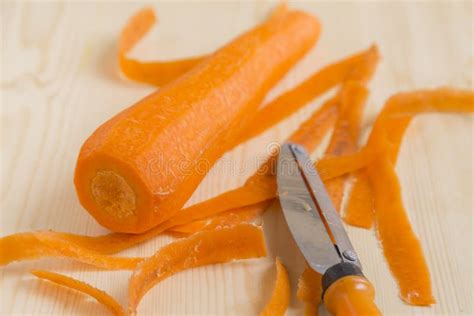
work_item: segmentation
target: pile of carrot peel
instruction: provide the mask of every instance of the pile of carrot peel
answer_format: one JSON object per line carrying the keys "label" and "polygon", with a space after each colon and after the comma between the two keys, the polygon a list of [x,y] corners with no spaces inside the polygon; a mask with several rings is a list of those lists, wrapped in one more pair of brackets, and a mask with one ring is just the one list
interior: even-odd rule
{"label": "pile of carrot peel", "polygon": [[[264,105],[253,120],[252,128],[244,131],[230,149],[256,136],[280,122],[310,102],[332,89],[337,89],[333,97],[324,102],[287,140],[304,145],[310,153],[319,146],[327,134],[332,133],[323,158],[314,163],[324,181],[336,208],[348,224],[368,229],[375,229],[392,274],[398,282],[401,298],[410,305],[430,305],[434,303],[429,272],[420,244],[406,214],[402,201],[400,183],[394,170],[404,133],[415,115],[430,112],[470,113],[474,111],[474,96],[473,92],[448,89],[423,90],[397,94],[389,99],[376,119],[367,143],[363,146],[359,146],[364,107],[369,93],[367,85],[373,75],[379,59],[378,49],[374,46],[364,51],[327,66],[309,77],[299,85]],[[278,152],[274,153],[242,186],[181,210],[174,216],[145,233],[139,234],[112,233],[101,236],[86,236],[48,231],[21,233],[0,238],[0,265],[6,265],[15,261],[36,259],[44,257],[65,257],[108,270],[132,270],[128,292],[128,306],[124,307],[104,292],[82,282],[66,276],[46,271],[31,271],[35,276],[88,294],[117,315],[135,314],[142,296],[160,281],[183,270],[210,264],[228,262],[234,260],[266,257],[266,251],[262,228],[253,222],[277,199],[274,167]],[[128,58],[126,53],[145,35],[155,22],[155,15],[151,9],[143,9],[131,19],[122,32],[119,44],[119,61],[122,72],[132,80],[160,86],[178,78],[207,57],[203,56],[168,62],[142,62]],[[271,298],[261,315],[283,315],[289,304],[290,290],[287,272],[281,261],[276,259],[277,277]],[[297,296],[306,306],[306,314],[316,314],[321,294],[321,276],[307,267],[299,280]],[[120,252],[165,232],[183,237],[159,250],[150,258],[131,258],[114,256]],[[340,209],[345,188],[351,181],[353,184],[345,211]],[[284,14],[285,7],[279,7],[273,14]]]}

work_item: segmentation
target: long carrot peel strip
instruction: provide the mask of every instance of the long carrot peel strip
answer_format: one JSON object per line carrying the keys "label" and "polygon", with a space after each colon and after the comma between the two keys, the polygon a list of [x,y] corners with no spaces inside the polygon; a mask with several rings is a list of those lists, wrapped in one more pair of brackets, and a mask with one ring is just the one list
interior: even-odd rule
{"label": "long carrot peel strip", "polygon": [[154,85],[159,86],[163,85],[177,78],[201,62],[206,56],[190,58],[175,61],[163,62],[142,62],[127,57],[127,54],[135,45],[150,29],[156,23],[156,17],[152,8],[144,8],[135,14],[128,22],[122,31],[119,41],[119,48],[118,59],[121,70],[129,79]]}
{"label": "long carrot peel strip", "polygon": [[271,204],[271,201],[265,201],[256,204],[234,209],[205,219],[195,221],[188,224],[180,225],[169,229],[169,231],[184,234],[191,234],[206,230],[211,230],[219,228],[234,226],[239,224],[248,223],[264,212]]}
{"label": "long carrot peel strip", "polygon": [[121,305],[112,297],[105,292],[86,283],[64,275],[55,273],[49,271],[37,270],[32,270],[31,273],[40,279],[47,280],[54,283],[65,287],[71,289],[73,289],[88,295],[96,300],[103,305],[108,309],[115,315],[121,316],[126,314]]}
{"label": "long carrot peel strip", "polygon": [[[350,154],[356,151],[363,108],[367,100],[368,92],[364,85],[357,82],[347,82],[341,91],[341,110],[336,125],[326,152],[326,156],[338,156]],[[325,185],[336,209],[339,211],[342,199],[346,177],[339,177],[337,178],[325,181]]]}
{"label": "long carrot peel strip", "polygon": [[129,310],[132,314],[136,312],[136,309],[142,297],[156,284],[166,278],[174,274],[183,270],[215,263],[222,263],[237,259],[245,259],[262,257],[266,255],[266,251],[263,233],[260,227],[244,224],[233,227],[201,232],[185,239],[181,239],[164,247],[152,256],[141,263],[134,272],[130,279],[129,286]]}
{"label": "long carrot peel strip", "polygon": [[378,159],[369,169],[370,177],[374,192],[375,200],[375,216],[379,238],[381,242],[385,256],[392,272],[399,283],[401,298],[409,304],[416,305],[429,305],[435,302],[432,294],[430,278],[428,268],[419,241],[415,235],[410,224],[402,203],[400,187],[393,165],[388,159]]}
{"label": "long carrot peel strip", "polygon": [[[458,91],[445,88],[433,90],[424,90],[406,93],[400,93],[390,98],[387,102],[376,121],[368,143],[368,147],[377,147],[373,144],[382,139],[379,143],[378,150],[384,150],[386,155],[388,155],[392,163],[396,163],[401,142],[408,126],[414,116],[418,114],[430,112],[448,112],[469,113],[474,111],[473,98],[472,92],[468,91]],[[352,225],[367,228],[372,227],[373,215],[372,207],[374,198],[370,188],[369,180],[362,171],[356,175],[355,185],[350,195],[345,218],[346,222]]]}
{"label": "long carrot peel strip", "polygon": [[101,268],[111,270],[134,269],[143,258],[112,257],[95,252],[82,247],[78,247],[74,244],[65,239],[60,238],[57,233],[49,232],[34,232],[30,233],[20,233],[4,237],[0,239],[0,247],[1,251],[0,260],[0,265],[6,265],[14,261],[23,260],[30,260],[42,257],[62,257],[69,258]]}
{"label": "long carrot peel strip", "polygon": [[374,199],[376,228],[389,266],[399,285],[401,298],[410,305],[429,305],[434,303],[428,268],[419,242],[411,226],[402,202],[399,182],[394,167],[403,134],[411,118],[417,114],[427,112],[448,112],[469,113],[474,112],[474,93],[469,91],[459,91],[447,89],[437,89],[398,94],[390,98],[374,124],[367,146],[375,148],[379,155],[373,164],[367,168]]}
{"label": "long carrot peel strip", "polygon": [[290,286],[288,274],[284,266],[281,262],[279,258],[276,258],[276,264],[277,274],[275,283],[270,300],[268,301],[261,314],[261,316],[273,316],[284,315],[288,307],[290,299]]}
{"label": "long carrot peel strip", "polygon": [[299,300],[305,303],[305,315],[313,315],[313,316],[318,314],[318,306],[321,301],[322,290],[321,275],[310,268],[306,267],[303,273],[300,277],[298,283],[297,296]]}
{"label": "long carrot peel strip", "polygon": [[296,87],[281,95],[263,107],[263,108],[249,124],[253,128],[248,128],[241,136],[237,143],[242,143],[260,134],[269,128],[275,125],[298,110],[303,106],[317,97],[328,91],[332,88],[350,78],[351,80],[363,82],[372,76],[375,67],[379,58],[379,53],[376,46],[373,46],[367,50],[328,66],[317,72],[304,81]]}

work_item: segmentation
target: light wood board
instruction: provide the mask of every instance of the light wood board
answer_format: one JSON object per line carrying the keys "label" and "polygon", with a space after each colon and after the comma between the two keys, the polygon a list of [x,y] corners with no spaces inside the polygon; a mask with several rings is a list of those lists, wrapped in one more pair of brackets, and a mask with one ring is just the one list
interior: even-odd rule
{"label": "light wood board", "polygon": [[[0,232],[2,236],[22,231],[49,229],[94,235],[105,232],[79,205],[72,183],[73,170],[79,149],[86,137],[102,122],[152,91],[153,87],[137,84],[120,77],[115,61],[115,42],[120,29],[128,17],[145,4],[133,2],[25,2],[1,1],[1,203]],[[369,279],[376,287],[377,303],[386,315],[456,315],[473,313],[473,118],[468,115],[433,115],[418,117],[410,126],[403,144],[397,169],[402,184],[404,201],[429,263],[437,304],[429,308],[408,307],[398,298],[397,287],[387,267],[373,232],[348,228]],[[324,65],[376,43],[380,46],[383,58],[372,84],[364,126],[368,127],[388,96],[399,91],[446,86],[473,89],[473,2],[306,2],[293,5],[313,13],[322,20],[323,32],[317,47],[289,73],[271,94],[270,98],[294,85]],[[280,255],[290,271],[294,289],[303,262],[291,239],[277,208],[272,208],[264,217],[270,255],[265,259],[210,266],[183,272],[161,283],[146,296],[138,312],[145,315],[257,315],[269,296],[275,274],[273,256]],[[267,2],[187,2],[155,3],[160,25],[133,51],[135,56],[148,59],[170,59],[210,52],[239,33],[262,20],[274,5]],[[0,269],[0,314],[89,315],[105,314],[106,310],[93,301],[83,296],[34,279],[28,272],[32,267],[49,269],[77,277],[105,290],[121,301],[125,301],[128,272],[104,272],[65,260],[42,260],[16,264]],[[189,204],[215,195],[242,183],[264,157],[269,143],[282,140],[322,102],[322,97],[270,131],[225,155],[194,194]],[[125,252],[125,255],[149,255],[174,238],[164,236]],[[302,314],[302,306],[293,298],[289,314]]]}

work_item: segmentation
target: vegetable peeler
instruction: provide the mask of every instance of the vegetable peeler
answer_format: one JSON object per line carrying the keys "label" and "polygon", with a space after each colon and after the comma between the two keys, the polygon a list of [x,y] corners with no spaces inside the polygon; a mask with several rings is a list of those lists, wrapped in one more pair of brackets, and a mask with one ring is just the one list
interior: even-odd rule
{"label": "vegetable peeler", "polygon": [[341,219],[335,209],[318,173],[314,168],[308,154],[302,146],[292,143],[286,143],[281,148],[278,159],[277,174],[278,194],[285,219],[292,235],[308,264],[311,268],[322,275],[322,300],[330,313],[337,316],[364,315],[382,315],[374,302],[375,293],[373,285],[363,276],[360,262],[344,228]]}

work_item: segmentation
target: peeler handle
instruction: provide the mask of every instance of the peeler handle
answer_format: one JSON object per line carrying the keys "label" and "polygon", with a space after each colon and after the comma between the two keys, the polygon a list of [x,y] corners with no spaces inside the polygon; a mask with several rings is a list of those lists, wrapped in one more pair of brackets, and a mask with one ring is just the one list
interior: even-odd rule
{"label": "peeler handle", "polygon": [[370,282],[363,276],[357,275],[349,275],[339,279],[330,285],[325,292],[323,300],[328,311],[334,316],[364,316],[381,315],[381,314],[374,302],[375,293],[374,288]]}

